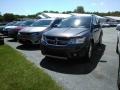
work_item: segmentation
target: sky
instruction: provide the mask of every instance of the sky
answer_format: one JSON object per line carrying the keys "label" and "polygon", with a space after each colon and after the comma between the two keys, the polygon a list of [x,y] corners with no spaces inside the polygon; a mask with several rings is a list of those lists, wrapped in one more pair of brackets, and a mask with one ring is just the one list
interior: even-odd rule
{"label": "sky", "polygon": [[49,10],[62,12],[65,11],[72,11],[78,6],[83,6],[85,10],[85,11],[92,12],[96,11],[101,12],[116,11],[120,11],[120,0],[0,0],[0,10],[1,14],[8,13],[12,13],[22,15],[26,15],[35,14],[42,11],[46,10],[50,11]]}

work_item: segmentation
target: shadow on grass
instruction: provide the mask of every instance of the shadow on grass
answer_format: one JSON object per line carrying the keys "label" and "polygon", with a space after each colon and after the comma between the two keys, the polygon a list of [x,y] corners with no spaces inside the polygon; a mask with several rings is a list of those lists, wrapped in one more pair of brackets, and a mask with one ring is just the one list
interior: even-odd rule
{"label": "shadow on grass", "polygon": [[[104,53],[106,45],[105,47],[104,43],[101,47],[96,46],[94,52],[94,56],[92,57],[92,61],[90,62],[85,62],[88,61],[83,58],[71,60],[69,61],[70,60],[64,61],[66,60],[53,59],[45,58],[40,62],[40,66],[46,69],[57,72],[67,74],[76,74],[74,75],[81,74],[88,74],[94,70],[97,66],[98,63],[101,62],[100,60]],[[106,63],[108,61],[102,61],[102,63]]]}

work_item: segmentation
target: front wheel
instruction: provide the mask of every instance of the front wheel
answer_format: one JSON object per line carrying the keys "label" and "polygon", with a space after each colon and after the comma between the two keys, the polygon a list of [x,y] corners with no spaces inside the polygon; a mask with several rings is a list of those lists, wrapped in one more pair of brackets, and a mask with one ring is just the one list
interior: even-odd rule
{"label": "front wheel", "polygon": [[98,45],[100,45],[101,47],[102,43],[102,35],[100,35]]}
{"label": "front wheel", "polygon": [[91,60],[93,53],[93,48],[94,44],[91,42],[90,41],[89,47],[86,53],[86,56],[85,57],[87,61],[91,61]]}
{"label": "front wheel", "polygon": [[118,44],[119,42],[117,38],[116,50],[116,53],[119,54],[118,48]]}

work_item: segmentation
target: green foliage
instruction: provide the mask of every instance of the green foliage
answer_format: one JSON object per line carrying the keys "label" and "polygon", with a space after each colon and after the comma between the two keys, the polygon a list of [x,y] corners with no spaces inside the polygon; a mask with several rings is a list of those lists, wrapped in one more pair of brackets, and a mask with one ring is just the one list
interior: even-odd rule
{"label": "green foliage", "polygon": [[[31,19],[38,18],[36,17],[44,12],[45,13],[59,13],[59,11],[55,11],[49,10],[51,11],[46,10],[45,11],[36,13],[37,14],[27,15],[28,16],[22,15],[15,15],[11,13],[7,13],[2,16],[1,14],[0,17],[0,22],[9,22],[15,20],[21,20],[22,19],[23,20],[25,18],[33,18]],[[77,8],[72,11],[65,11],[61,12],[64,14],[75,13],[83,13],[90,14],[94,14],[102,16],[120,16],[120,11],[108,12],[104,13],[104,12],[99,13],[101,12],[85,12],[84,7],[82,6],[77,6],[79,7],[75,7]]]}
{"label": "green foliage", "polygon": [[84,12],[84,7],[83,6],[79,6],[73,11],[76,13],[84,13],[85,11]]}
{"label": "green foliage", "polygon": [[65,11],[61,13],[65,14],[74,13],[72,12],[74,11]]}
{"label": "green foliage", "polygon": [[7,13],[3,15],[4,21],[9,22],[10,22],[17,19],[14,14],[8,13]]}
{"label": "green foliage", "polygon": [[37,15],[29,15],[25,17],[29,18],[33,18],[31,19],[37,18]]}
{"label": "green foliage", "polygon": [[47,12],[51,13],[60,13],[58,11],[54,11],[53,12],[52,10]]}
{"label": "green foliage", "polygon": [[50,12],[46,10],[42,12],[47,13]]}
{"label": "green foliage", "polygon": [[2,15],[0,15],[0,22],[3,22],[4,20]]}
{"label": "green foliage", "polygon": [[31,63],[27,60],[19,53],[8,46],[4,45],[5,46],[0,46],[0,90],[62,90],[60,89],[62,88],[57,85],[56,84],[54,80],[52,80],[52,78],[45,73],[41,69],[36,67],[35,65]]}

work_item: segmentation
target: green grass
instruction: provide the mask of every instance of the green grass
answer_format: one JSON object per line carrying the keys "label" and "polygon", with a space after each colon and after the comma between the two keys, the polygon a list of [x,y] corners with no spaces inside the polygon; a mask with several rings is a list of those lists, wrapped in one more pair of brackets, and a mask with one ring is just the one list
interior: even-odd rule
{"label": "green grass", "polygon": [[56,82],[49,76],[40,69],[35,66],[35,65],[31,63],[22,56],[21,54],[14,50],[10,47],[6,45],[2,46],[0,46],[0,90],[62,90],[62,88],[56,84]]}

